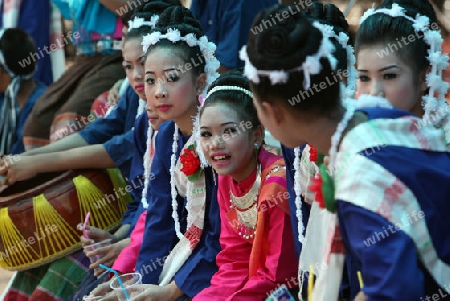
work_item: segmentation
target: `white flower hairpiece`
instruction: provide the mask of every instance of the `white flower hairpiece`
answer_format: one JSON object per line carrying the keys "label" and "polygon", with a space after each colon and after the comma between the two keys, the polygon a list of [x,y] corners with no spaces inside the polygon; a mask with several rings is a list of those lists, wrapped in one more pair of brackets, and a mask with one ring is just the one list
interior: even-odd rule
{"label": "white flower hairpiece", "polygon": [[[203,36],[198,39],[192,32],[184,36],[183,37],[178,29],[169,28],[165,34],[159,31],[152,32],[143,37],[143,41],[141,44],[143,47],[143,51],[146,52],[150,46],[157,44],[162,39],[166,39],[174,43],[182,41],[186,43],[190,47],[198,46],[202,54],[205,61],[204,71],[206,74],[206,84],[202,94],[206,94],[207,89],[219,75],[217,71],[220,66],[220,63],[215,56],[216,45],[208,40],[207,36]],[[172,212],[172,216],[175,222],[175,231],[179,239],[182,235],[177,210],[177,197],[178,193],[175,186],[175,172],[177,159],[176,154],[178,147],[179,127],[175,124],[173,139],[170,171],[171,179]],[[195,132],[196,126],[194,127],[193,135],[195,139],[199,134]],[[204,157],[200,157],[202,165],[207,161]],[[197,145],[196,149],[199,154],[201,148]],[[189,204],[189,196],[187,196],[188,200],[187,201]],[[194,126],[196,122],[194,121]]]}
{"label": "white flower hairpiece", "polygon": [[344,96],[346,98],[355,98],[356,88],[357,72],[355,66],[356,60],[353,47],[347,43],[350,39],[348,35],[341,31],[338,36],[334,31],[333,27],[329,25],[320,23],[317,25],[322,28],[321,32],[329,38],[333,38],[337,40],[340,45],[346,50],[347,58],[347,70],[348,74],[347,81],[347,85]]}
{"label": "white flower hairpiece", "polygon": [[166,39],[174,43],[181,41],[185,41],[187,45],[191,47],[198,46],[205,60],[206,85],[203,94],[206,94],[207,89],[212,83],[219,75],[217,71],[220,66],[220,63],[215,56],[216,45],[208,40],[207,36],[203,36],[197,39],[194,34],[190,33],[185,36],[182,36],[179,30],[175,29],[169,28],[165,34],[163,34],[160,32],[153,32],[145,36],[144,36],[142,44],[144,52],[147,52],[148,48],[153,45],[157,43],[162,39]]}
{"label": "white flower hairpiece", "polygon": [[313,55],[307,56],[307,57],[301,66],[288,70],[259,70],[251,63],[247,53],[247,49],[245,45],[242,48],[239,53],[241,59],[245,62],[244,73],[252,82],[257,83],[261,82],[259,76],[265,76],[269,77],[272,85],[286,83],[289,77],[289,74],[293,72],[303,71],[304,75],[303,89],[306,90],[310,89],[310,75],[318,74],[321,70],[320,58],[327,58],[332,68],[335,69],[337,61],[332,54],[335,49],[324,30],[329,30],[323,27],[319,22],[315,21],[312,25],[322,32],[322,37],[321,44],[317,53]]}
{"label": "white flower hairpiece", "polygon": [[379,13],[393,17],[400,17],[411,21],[414,30],[423,32],[425,42],[429,45],[428,56],[427,58],[432,68],[426,77],[427,86],[429,87],[429,94],[422,97],[422,105],[425,111],[423,118],[425,120],[432,120],[434,126],[439,125],[444,117],[443,115],[437,114],[440,108],[448,108],[448,104],[445,99],[445,95],[450,87],[450,84],[446,82],[442,79],[442,71],[446,69],[449,65],[449,55],[442,53],[442,44],[443,40],[439,31],[430,29],[431,24],[428,17],[417,14],[415,18],[405,15],[405,9],[398,4],[394,3],[390,9],[386,8],[374,9],[373,7],[369,9],[364,13],[359,22],[361,24],[368,18],[373,15]]}
{"label": "white flower hairpiece", "polygon": [[143,26],[149,26],[152,28],[154,28],[159,19],[159,15],[153,15],[150,21],[146,21],[145,19],[140,17],[136,17],[132,20],[129,20],[128,23],[128,28],[129,30],[139,28]]}

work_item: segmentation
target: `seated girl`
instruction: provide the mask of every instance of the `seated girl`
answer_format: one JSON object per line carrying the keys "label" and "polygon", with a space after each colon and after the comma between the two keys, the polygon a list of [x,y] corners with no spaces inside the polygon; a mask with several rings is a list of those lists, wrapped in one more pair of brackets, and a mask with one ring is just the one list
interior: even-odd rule
{"label": "seated girl", "polygon": [[[219,241],[220,226],[218,205],[215,201],[215,178],[210,167],[200,168],[191,155],[195,152],[195,140],[192,135],[193,127],[192,117],[198,113],[199,97],[218,76],[216,71],[220,64],[214,56],[215,45],[204,36],[200,25],[187,8],[172,6],[163,12],[154,31],[144,38],[145,64],[145,93],[148,105],[163,119],[168,120],[161,125],[155,141],[155,155],[151,165],[152,179],[149,183],[147,199],[148,207],[143,239],[134,270],[142,274],[142,292],[135,300],[159,300],[166,301],[190,298],[209,285],[211,277],[217,270],[215,259],[220,248]],[[104,294],[105,289],[110,290],[107,285],[96,288],[91,295]],[[190,177],[193,171],[198,172],[198,177]]]}
{"label": "seated girl", "polygon": [[297,261],[289,215],[288,193],[286,187],[284,159],[265,150],[263,146],[264,131],[252,102],[253,95],[249,90],[249,84],[240,71],[234,70],[223,74],[211,87],[199,115],[200,121],[200,140],[205,157],[219,176],[217,197],[220,208],[221,226],[220,242],[222,249],[217,256],[216,260],[219,270],[211,280],[211,285],[192,299],[196,301],[225,300],[263,300],[280,285],[286,284],[288,288],[297,289]]}
{"label": "seated girl", "polygon": [[6,155],[11,154],[19,154],[24,151],[23,136],[23,128],[28,117],[36,101],[45,91],[47,87],[44,84],[33,79],[34,74],[36,70],[36,62],[28,56],[36,51],[36,47],[34,41],[24,30],[17,28],[0,29],[0,137],[0,154]]}
{"label": "seated girl", "polygon": [[[323,279],[340,279],[343,269],[343,262],[332,259],[347,252],[360,266],[364,285],[355,300],[426,300],[442,291],[441,300],[449,299],[450,259],[450,227],[445,218],[450,210],[448,199],[450,187],[444,184],[450,180],[450,155],[447,151],[445,132],[432,126],[420,126],[420,119],[408,111],[362,102],[367,107],[357,108],[354,99],[342,99],[340,85],[329,85],[292,106],[288,100],[299,93],[311,92],[310,88],[324,83],[335,74],[336,68],[332,45],[323,27],[299,14],[270,33],[251,34],[248,43],[241,53],[246,62],[246,74],[250,79],[256,107],[262,123],[270,130],[273,136],[289,147],[294,147],[303,141],[311,144],[319,151],[329,156],[328,164],[319,166],[320,176],[316,181],[317,190],[316,199],[333,214],[335,223],[328,224],[328,238],[325,250],[318,250],[330,264],[322,274]],[[279,7],[261,13],[255,21],[255,26],[277,13],[282,14],[288,8]],[[329,283],[318,280],[315,284],[313,299],[316,291],[329,289]],[[418,21],[416,29],[426,27],[426,19],[416,16]],[[407,70],[402,71],[408,73],[409,87],[415,87],[412,74]],[[425,36],[436,43],[436,35],[429,36],[429,29],[424,29]],[[401,9],[393,7],[392,13],[402,13]],[[287,59],[280,63],[280,56]],[[337,294],[329,300],[337,300]]]}
{"label": "seated girl", "polygon": [[[20,160],[4,169],[0,167],[0,172],[8,172],[8,185],[21,178],[20,173],[26,179],[35,173],[70,169],[93,168],[109,168],[118,166],[124,175],[128,178],[130,185],[134,188],[131,193],[135,199],[130,205],[122,220],[122,225],[114,234],[98,229],[89,229],[89,237],[97,242],[111,237],[114,243],[100,250],[105,255],[100,262],[90,265],[89,260],[82,251],[77,252],[39,268],[29,270],[25,273],[18,273],[5,300],[13,300],[18,294],[33,298],[40,298],[49,291],[57,295],[62,291],[64,301],[74,294],[87,275],[93,278],[98,275],[88,274],[88,267],[95,268],[100,263],[111,265],[120,252],[129,242],[127,238],[132,227],[135,223],[134,219],[140,203],[143,169],[142,164],[131,171],[129,167],[133,154],[128,154],[133,147],[133,133],[132,128],[136,119],[140,115],[139,108],[139,96],[144,97],[143,87],[142,36],[150,31],[155,22],[150,23],[151,17],[155,14],[161,13],[163,9],[169,7],[170,3],[156,0],[146,4],[148,11],[140,16],[148,22],[136,24],[136,28],[131,29],[123,44],[124,67],[128,78],[131,84],[124,98],[108,117],[97,119],[80,133],[72,135],[46,147],[51,151],[54,145],[79,147],[79,141],[83,145],[92,141],[92,145],[74,148],[69,151],[65,151],[45,153],[33,156],[22,156]],[[55,280],[60,275],[46,272],[51,268],[55,266],[68,272],[63,277],[72,278],[72,282]],[[155,127],[159,124],[160,120],[155,120]],[[142,111],[146,105],[144,101],[141,107]],[[69,143],[63,144],[71,140],[74,144]],[[149,120],[144,112],[144,118]]]}

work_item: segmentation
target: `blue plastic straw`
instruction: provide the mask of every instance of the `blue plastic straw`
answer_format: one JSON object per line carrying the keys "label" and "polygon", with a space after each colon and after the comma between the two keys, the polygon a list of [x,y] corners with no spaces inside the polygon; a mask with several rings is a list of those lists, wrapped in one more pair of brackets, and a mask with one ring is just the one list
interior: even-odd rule
{"label": "blue plastic straw", "polygon": [[121,287],[126,298],[126,300],[130,300],[130,299],[129,295],[128,295],[125,287],[122,282],[118,273],[118,272],[110,268],[109,268],[102,264],[99,264],[100,267],[110,272],[114,273],[116,277],[118,282]]}

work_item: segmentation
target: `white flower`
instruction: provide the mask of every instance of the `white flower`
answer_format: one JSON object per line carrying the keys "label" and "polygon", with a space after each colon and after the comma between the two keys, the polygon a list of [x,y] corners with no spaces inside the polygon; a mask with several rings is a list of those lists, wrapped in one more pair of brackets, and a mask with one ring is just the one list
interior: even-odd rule
{"label": "white flower", "polygon": [[258,83],[260,82],[257,69],[253,66],[249,60],[247,60],[245,64],[244,71],[244,75],[251,81],[257,84]]}
{"label": "white flower", "polygon": [[209,41],[207,45],[206,53],[209,55],[213,56],[216,50],[216,44],[212,42]]}
{"label": "white flower", "polygon": [[304,90],[308,90],[310,87],[310,75],[313,74],[317,74],[321,71],[321,66],[319,61],[320,57],[310,56],[308,56],[303,64],[302,63],[301,69],[303,70],[304,76],[303,86]]}
{"label": "white flower", "polygon": [[185,40],[189,47],[193,47],[197,45],[197,39],[193,33],[190,33],[185,36]]}
{"label": "white flower", "polygon": [[319,59],[321,59],[313,56],[307,56],[304,63],[302,64],[302,68],[304,71],[308,71],[309,74],[314,74],[312,75],[318,74],[321,70],[321,65]]}
{"label": "white flower", "polygon": [[288,79],[288,73],[282,70],[275,70],[270,72],[269,77],[272,85],[274,85],[280,83],[286,83]]}
{"label": "white flower", "polygon": [[361,24],[369,17],[375,13],[374,5],[371,9],[370,7],[366,12],[365,11],[362,17],[360,18],[359,23],[360,24]]}
{"label": "white flower", "polygon": [[159,21],[159,15],[153,15],[151,18],[150,22],[152,25],[152,27],[155,27],[157,22]]}
{"label": "white flower", "polygon": [[435,90],[438,89],[442,82],[442,81],[441,77],[435,74],[431,73],[430,73],[426,75],[426,78],[427,84],[430,88]]}
{"label": "white flower", "polygon": [[428,30],[425,34],[425,39],[428,44],[429,44],[431,49],[433,49],[433,45],[439,45],[439,48],[443,41],[441,34],[437,31],[433,30],[429,31]]}
{"label": "white flower", "polygon": [[337,60],[334,56],[330,55],[327,56],[329,62],[332,69],[335,70],[337,65]]}
{"label": "white flower", "polygon": [[395,3],[393,4],[392,4],[389,15],[393,16],[391,17],[396,17],[405,16],[404,10],[405,9],[396,3]]}
{"label": "white flower", "polygon": [[151,34],[147,34],[147,35],[143,37],[143,41],[141,44],[143,47],[143,51],[146,52],[150,46],[156,44],[160,39],[162,35],[161,32],[152,32]]}
{"label": "white flower", "polygon": [[320,30],[325,37],[329,38],[335,36],[335,34],[332,26],[326,24],[322,24],[316,21],[313,24],[314,26]]}
{"label": "white flower", "polygon": [[414,27],[415,31],[421,31],[423,32],[428,28],[429,24],[429,18],[426,16],[422,16],[418,14],[413,24],[413,29]]}
{"label": "white flower", "polygon": [[448,54],[443,54],[440,52],[432,52],[428,57],[430,64],[436,66],[436,68],[438,72],[446,69],[449,65],[449,58]]}
{"label": "white flower", "polygon": [[143,23],[145,21],[144,18],[136,17],[135,16],[134,20],[129,20],[128,23],[129,30],[136,28],[139,28]]}
{"label": "white flower", "polygon": [[422,97],[423,101],[423,106],[426,113],[428,114],[433,111],[438,110],[439,106],[439,102],[438,101],[435,97],[427,95]]}
{"label": "white flower", "polygon": [[343,48],[347,48],[348,47],[348,43],[349,37],[348,35],[342,32],[340,32],[338,36],[338,41],[340,45],[342,45]]}
{"label": "white flower", "polygon": [[208,42],[209,42],[206,36],[202,36],[202,38],[201,36],[198,42],[199,47],[202,52],[206,52],[208,47]]}
{"label": "white flower", "polygon": [[174,43],[180,41],[181,37],[180,31],[177,29],[173,29],[169,28],[166,33],[165,36],[168,40]]}
{"label": "white flower", "polygon": [[359,96],[359,97],[356,101],[356,103],[358,108],[379,107],[391,108],[393,107],[391,103],[385,98],[378,96],[371,95],[367,94],[363,94]]}
{"label": "white flower", "polygon": [[445,81],[441,81],[441,83],[438,88],[437,86],[436,92],[440,94],[440,95],[444,95],[447,94],[448,91],[450,87],[450,83],[449,83]]}

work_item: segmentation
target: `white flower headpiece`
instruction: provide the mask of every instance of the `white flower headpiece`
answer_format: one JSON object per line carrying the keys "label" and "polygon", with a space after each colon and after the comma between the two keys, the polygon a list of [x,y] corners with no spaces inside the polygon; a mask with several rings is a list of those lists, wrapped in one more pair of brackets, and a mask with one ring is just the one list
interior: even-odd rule
{"label": "white flower headpiece", "polygon": [[315,21],[312,25],[322,32],[322,39],[321,44],[317,53],[306,57],[305,61],[301,66],[288,70],[259,70],[250,62],[245,44],[240,51],[240,58],[245,62],[244,73],[252,82],[257,83],[261,82],[259,76],[265,76],[269,77],[272,85],[282,83],[286,83],[289,77],[289,73],[303,71],[304,74],[303,89],[306,90],[310,89],[310,76],[320,73],[321,69],[320,58],[327,58],[332,68],[335,69],[337,61],[332,54],[335,49],[325,32],[323,32],[323,27],[319,22]]}
{"label": "white flower headpiece", "polygon": [[[141,44],[143,47],[143,51],[146,53],[149,47],[158,43],[162,39],[166,39],[174,43],[181,41],[185,42],[190,47],[198,46],[202,54],[205,61],[206,84],[202,94],[205,94],[210,85],[216,80],[219,75],[217,71],[220,66],[220,63],[215,56],[216,45],[212,42],[211,43],[205,35],[197,39],[193,33],[190,33],[183,37],[178,29],[169,28],[165,34],[159,31],[153,32],[143,37],[143,41]],[[173,139],[170,171],[171,179],[172,212],[172,216],[175,222],[175,232],[180,239],[182,236],[180,229],[180,225],[177,210],[177,197],[178,193],[175,186],[175,171],[177,159],[176,154],[178,147],[179,129],[177,125],[175,124]],[[200,151],[199,145],[196,145],[196,152]],[[194,121],[194,131],[196,128],[196,121]],[[189,203],[189,196],[187,196],[187,203]],[[198,135],[194,132],[193,131],[193,135]],[[203,157],[202,161],[206,161]]]}
{"label": "white flower headpiece", "polygon": [[339,35],[336,34],[332,26],[325,24],[320,23],[316,26],[322,27],[321,32],[329,38],[335,38],[342,47],[346,50],[347,58],[347,70],[348,74],[347,81],[347,85],[344,96],[346,98],[355,98],[356,88],[357,72],[355,67],[356,61],[354,50],[352,46],[348,44],[349,36],[343,32],[340,32]]}
{"label": "white flower headpiece", "polygon": [[152,28],[154,28],[159,19],[159,15],[153,15],[150,21],[147,21],[143,18],[139,17],[135,17],[134,20],[129,20],[128,22],[128,26],[129,30],[142,27],[143,26],[149,26]]}
{"label": "white flower headpiece", "polygon": [[436,113],[444,107],[448,109],[448,104],[445,99],[445,96],[450,86],[450,84],[446,82],[442,79],[442,71],[446,69],[449,65],[449,55],[442,53],[442,46],[443,40],[439,31],[430,29],[430,21],[428,17],[417,14],[415,18],[405,15],[405,9],[397,4],[393,4],[390,9],[386,8],[374,9],[373,7],[367,10],[361,18],[359,23],[361,24],[369,17],[375,14],[379,13],[391,16],[404,18],[412,22],[412,26],[416,32],[423,32],[425,41],[429,45],[428,56],[427,58],[432,68],[430,72],[426,76],[426,80],[429,91],[428,95],[424,95],[422,98],[422,103],[425,113],[423,117],[424,120],[431,120],[435,126],[440,124],[444,116]]}
{"label": "white flower headpiece", "polygon": [[161,32],[153,32],[145,36],[144,36],[142,44],[144,52],[147,52],[148,48],[152,45],[154,45],[162,39],[166,39],[174,43],[181,41],[185,41],[188,46],[193,47],[198,46],[205,60],[206,85],[203,94],[206,94],[207,89],[214,81],[219,75],[217,71],[220,66],[220,63],[215,56],[216,45],[212,42],[210,42],[206,36],[203,36],[198,39],[196,37],[193,33],[190,33],[185,36],[181,36],[179,29],[173,29],[169,28],[166,34],[162,34]]}

